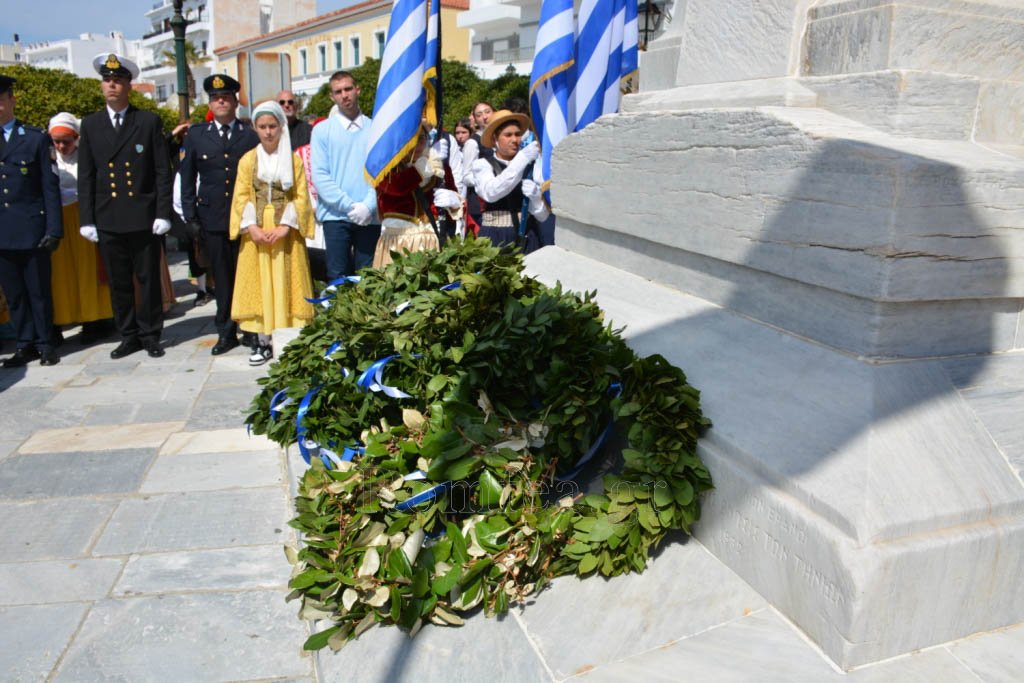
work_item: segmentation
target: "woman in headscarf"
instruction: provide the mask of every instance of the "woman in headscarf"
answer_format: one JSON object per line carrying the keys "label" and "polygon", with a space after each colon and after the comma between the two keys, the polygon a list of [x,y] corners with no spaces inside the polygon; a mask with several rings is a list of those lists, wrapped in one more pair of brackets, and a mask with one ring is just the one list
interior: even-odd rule
{"label": "woman in headscarf", "polygon": [[52,274],[53,322],[56,330],[61,325],[83,324],[80,339],[81,343],[90,343],[102,336],[105,328],[103,321],[112,318],[111,297],[106,275],[102,267],[97,246],[78,233],[80,225],[77,186],[79,120],[70,113],[62,112],[50,119],[48,129],[57,153],[56,162],[60,185],[65,237],[52,256]]}
{"label": "woman in headscarf", "polygon": [[439,207],[461,215],[462,202],[458,193],[453,191],[454,183],[450,172],[446,173],[442,162],[430,148],[426,129],[421,126],[416,145],[407,158],[383,178],[376,188],[378,211],[382,219],[383,232],[377,244],[372,266],[379,268],[392,262],[391,252],[435,250],[440,246],[428,212],[432,210],[431,201]]}
{"label": "woman in headscarf", "polygon": [[261,143],[239,160],[231,211],[230,238],[241,240],[232,303],[232,317],[244,332],[254,333],[258,337],[249,360],[251,366],[261,365],[273,357],[271,334],[277,328],[302,327],[313,318],[313,307],[305,299],[312,296],[312,283],[305,241],[314,235],[314,221],[303,163],[292,151],[285,113],[277,102],[269,101],[256,106],[251,117]]}
{"label": "woman in headscarf", "polygon": [[[492,114],[481,138],[483,146],[494,149],[494,155],[489,158],[482,157],[473,162],[472,171],[476,192],[485,205],[477,237],[487,237],[496,245],[513,244],[535,238],[537,222],[545,220],[549,213],[541,197],[540,185],[535,180],[539,173],[534,164],[540,153],[539,144],[535,141],[520,149],[523,136],[531,129],[531,120],[527,115],[501,110]],[[526,225],[522,225],[526,206]]]}

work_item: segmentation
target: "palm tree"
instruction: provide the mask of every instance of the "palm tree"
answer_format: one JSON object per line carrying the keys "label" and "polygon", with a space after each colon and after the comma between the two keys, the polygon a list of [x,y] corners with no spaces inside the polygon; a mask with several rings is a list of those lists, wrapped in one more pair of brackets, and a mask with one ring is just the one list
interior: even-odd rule
{"label": "palm tree", "polygon": [[[195,82],[193,77],[192,70],[192,65],[202,65],[212,60],[208,55],[199,53],[195,45],[190,41],[186,40],[184,44],[186,68],[186,74],[189,98],[194,100],[196,96]],[[163,65],[172,67],[176,67],[177,63],[176,56],[174,50],[162,50]]]}

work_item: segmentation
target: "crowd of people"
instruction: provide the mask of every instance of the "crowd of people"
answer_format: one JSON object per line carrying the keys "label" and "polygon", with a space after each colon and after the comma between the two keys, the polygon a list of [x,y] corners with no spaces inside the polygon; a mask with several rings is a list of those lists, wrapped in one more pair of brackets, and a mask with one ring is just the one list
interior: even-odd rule
{"label": "crowd of people", "polygon": [[216,301],[214,356],[243,345],[250,350],[249,364],[258,366],[273,358],[272,333],[277,328],[300,327],[312,318],[313,279],[307,245],[321,228],[328,281],[390,263],[392,252],[434,249],[455,235],[487,237],[496,244],[518,244],[527,251],[553,243],[553,219],[541,197],[537,144],[523,100],[509,100],[501,111],[482,101],[447,134],[425,121],[408,155],[373,187],[364,174],[370,119],[360,111],[358,82],[350,72],[338,71],[328,79],[333,109],[312,125],[299,117],[299,103],[289,90],[253,107],[248,121],[239,120],[239,82],[224,74],[211,75],[202,83],[210,104],[206,123],[180,126],[167,137],[156,114],[133,107],[128,99],[139,68],[123,56],[110,53],[94,59],[106,107],[80,120],[65,111],[54,114],[46,131],[23,123],[15,117],[14,79],[0,75],[0,322],[8,316],[16,335],[16,351],[1,363],[6,368],[60,362],[61,327],[81,325],[80,342],[91,343],[117,330],[121,341],[109,354],[115,360],[142,351],[157,359],[165,354],[160,342],[165,312],[174,299],[163,243],[174,225],[198,288],[195,305]]}

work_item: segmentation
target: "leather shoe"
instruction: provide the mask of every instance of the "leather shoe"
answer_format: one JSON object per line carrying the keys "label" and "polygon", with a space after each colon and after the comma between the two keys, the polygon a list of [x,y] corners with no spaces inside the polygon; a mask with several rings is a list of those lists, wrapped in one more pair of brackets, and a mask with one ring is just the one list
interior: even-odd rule
{"label": "leather shoe", "polygon": [[60,357],[55,350],[50,349],[41,354],[40,361],[40,366],[52,366],[58,364],[60,361]]}
{"label": "leather shoe", "polygon": [[15,353],[4,361],[2,365],[3,368],[11,368],[22,367],[26,365],[30,362],[40,358],[39,352],[34,348],[18,348]]}
{"label": "leather shoe", "polygon": [[141,350],[142,346],[140,342],[136,339],[122,341],[115,349],[110,352],[110,357],[116,360],[127,356]]}
{"label": "leather shoe", "polygon": [[165,355],[164,349],[160,346],[159,342],[154,341],[145,343],[144,347],[149,357],[154,358],[159,358]]}
{"label": "leather shoe", "polygon": [[220,337],[217,342],[212,348],[211,353],[213,355],[221,355],[234,348],[239,346],[239,341],[235,335]]}

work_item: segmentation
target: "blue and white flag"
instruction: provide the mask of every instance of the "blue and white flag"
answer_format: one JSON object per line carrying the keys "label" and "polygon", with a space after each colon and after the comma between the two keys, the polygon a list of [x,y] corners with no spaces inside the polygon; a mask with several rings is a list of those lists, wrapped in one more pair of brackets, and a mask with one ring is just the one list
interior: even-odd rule
{"label": "blue and white flag", "polygon": [[625,0],[625,22],[622,46],[621,80],[623,84],[637,74],[638,68],[638,0]]}
{"label": "blue and white flag", "polygon": [[570,94],[573,82],[574,48],[574,33],[573,0],[544,0],[541,11],[530,85],[530,102],[532,118],[541,146],[542,188],[545,200],[550,206],[550,162],[553,149],[571,130]]}
{"label": "blue and white flag", "polygon": [[424,114],[433,127],[441,126],[442,103],[440,78],[441,74],[440,0],[430,0],[427,24],[427,39],[423,85],[426,96],[426,108]]}
{"label": "blue and white flag", "polygon": [[368,181],[375,186],[415,148],[420,129],[424,106],[423,78],[425,69],[427,0],[394,0],[376,94],[373,116],[369,132],[367,157],[365,171]]}
{"label": "blue and white flag", "polygon": [[625,0],[584,0],[580,9],[576,42],[576,81],[573,96],[575,111],[574,131],[580,131],[603,114],[618,111],[619,99],[619,83],[622,70],[622,53],[625,24]]}

